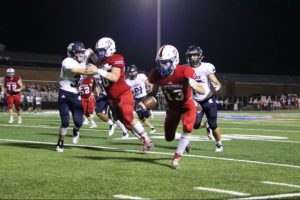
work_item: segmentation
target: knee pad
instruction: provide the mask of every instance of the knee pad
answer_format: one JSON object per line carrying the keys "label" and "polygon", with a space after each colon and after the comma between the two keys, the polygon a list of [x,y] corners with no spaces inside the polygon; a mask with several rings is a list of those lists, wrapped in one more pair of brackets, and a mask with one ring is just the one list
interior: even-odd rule
{"label": "knee pad", "polygon": [[212,128],[210,129],[215,130],[217,128],[217,124],[216,119],[212,120],[213,119],[208,119],[209,128]]}
{"label": "knee pad", "polygon": [[67,128],[69,125],[69,117],[67,116],[61,116],[61,127]]}
{"label": "knee pad", "polygon": [[68,128],[67,127],[63,127],[61,126],[59,130],[59,134],[63,136],[65,136],[67,134],[67,130]]}

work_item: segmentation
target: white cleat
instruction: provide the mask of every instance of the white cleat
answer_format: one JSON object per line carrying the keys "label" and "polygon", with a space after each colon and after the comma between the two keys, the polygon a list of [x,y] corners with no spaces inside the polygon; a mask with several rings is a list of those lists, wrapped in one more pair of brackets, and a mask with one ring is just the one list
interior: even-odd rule
{"label": "white cleat", "polygon": [[22,120],[21,116],[18,116],[18,121],[17,122],[18,124],[22,124]]}
{"label": "white cleat", "polygon": [[83,120],[83,125],[88,125],[89,123],[88,119],[86,117],[84,121]]}
{"label": "white cleat", "polygon": [[152,134],[156,133],[156,129],[155,128],[151,128],[150,134]]}
{"label": "white cleat", "polygon": [[217,143],[215,150],[215,152],[223,152],[223,146],[222,145],[218,145]]}
{"label": "white cleat", "polygon": [[14,120],[13,117],[9,117],[9,119],[8,123],[11,124],[12,124]]}
{"label": "white cleat", "polygon": [[111,136],[114,134],[114,131],[117,126],[116,124],[112,124],[114,125],[110,125],[108,135]]}
{"label": "white cleat", "polygon": [[97,128],[97,124],[95,122],[93,123],[92,124],[89,128]]}
{"label": "white cleat", "polygon": [[79,142],[79,131],[77,135],[72,137],[72,140],[73,144],[78,144]]}
{"label": "white cleat", "polygon": [[171,163],[171,167],[174,169],[180,169],[179,160],[181,159],[173,159]]}
{"label": "white cleat", "polygon": [[123,133],[122,135],[122,139],[128,139],[129,135],[128,133]]}
{"label": "white cleat", "polygon": [[56,146],[56,151],[60,153],[64,151],[64,149],[59,147],[60,146]]}

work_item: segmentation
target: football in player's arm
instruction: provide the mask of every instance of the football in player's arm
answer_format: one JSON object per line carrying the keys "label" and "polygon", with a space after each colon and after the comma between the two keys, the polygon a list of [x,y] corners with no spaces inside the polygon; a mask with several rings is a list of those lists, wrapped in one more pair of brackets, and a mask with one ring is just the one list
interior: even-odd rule
{"label": "football in player's arm", "polygon": [[171,167],[178,170],[180,167],[179,162],[184,152],[189,145],[194,122],[196,118],[196,110],[194,101],[192,98],[192,89],[193,89],[200,93],[205,93],[205,91],[201,84],[197,83],[195,80],[195,70],[189,66],[179,65],[179,55],[177,49],[171,45],[164,45],[157,51],[156,60],[157,67],[151,71],[148,77],[149,82],[153,84],[152,92],[148,95],[156,95],[160,87],[165,97],[167,103],[166,116],[164,124],[165,138],[167,142],[174,141],[176,134],[176,130],[179,123],[181,121],[183,125],[183,133],[180,138],[177,148],[171,163]]}

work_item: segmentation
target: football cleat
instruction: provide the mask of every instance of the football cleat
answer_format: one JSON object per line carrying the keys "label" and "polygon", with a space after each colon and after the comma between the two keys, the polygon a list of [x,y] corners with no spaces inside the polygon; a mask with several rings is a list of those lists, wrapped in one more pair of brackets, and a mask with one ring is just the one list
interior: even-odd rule
{"label": "football cleat", "polygon": [[150,134],[151,133],[152,134],[156,133],[156,128],[151,128]]}
{"label": "football cleat", "polygon": [[129,135],[128,133],[124,133],[123,131],[122,135],[122,139],[128,139]]}
{"label": "football cleat", "polygon": [[181,159],[177,158],[175,159],[173,159],[171,163],[171,167],[174,169],[180,169],[179,160]]}
{"label": "football cleat", "polygon": [[146,136],[141,138],[142,140],[143,145],[144,143],[144,147],[142,148],[142,152],[146,152],[149,151],[154,148],[154,144],[148,136],[146,134]]}
{"label": "football cleat", "polygon": [[73,144],[78,144],[79,142],[79,131],[73,130],[73,135],[72,140]]}
{"label": "football cleat", "polygon": [[109,126],[109,130],[108,135],[111,136],[114,134],[114,131],[117,126],[118,125],[114,124]]}
{"label": "football cleat", "polygon": [[223,152],[223,146],[218,144],[216,144],[215,152]]}
{"label": "football cleat", "polygon": [[64,151],[65,150],[61,147],[60,146],[56,146],[56,151],[60,153]]}
{"label": "football cleat", "polygon": [[18,122],[18,124],[22,124],[22,120],[21,116],[18,116],[17,124]]}
{"label": "football cleat", "polygon": [[8,118],[10,119],[9,120],[8,123],[11,124],[12,124],[14,120],[12,116]]}
{"label": "football cleat", "polygon": [[93,121],[91,121],[91,126],[88,128],[97,128],[97,124]]}
{"label": "football cleat", "polygon": [[152,141],[148,142],[147,142],[142,149],[142,152],[147,152],[154,148],[154,145]]}

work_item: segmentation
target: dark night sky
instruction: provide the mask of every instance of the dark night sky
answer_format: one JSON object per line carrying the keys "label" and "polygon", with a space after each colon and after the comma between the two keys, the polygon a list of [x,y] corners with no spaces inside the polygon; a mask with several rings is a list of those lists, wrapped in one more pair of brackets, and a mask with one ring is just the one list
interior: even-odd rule
{"label": "dark night sky", "polygon": [[[300,75],[300,64],[297,59],[300,52],[300,1],[296,0],[161,0],[161,12],[162,44],[171,44],[177,47],[180,53],[181,63],[185,63],[184,53],[191,44],[197,44],[204,50],[205,56],[204,61],[211,62],[216,66],[217,72],[227,73],[271,74]],[[125,56],[126,65],[135,64],[140,68],[148,71],[153,67],[156,51],[156,0],[83,0],[79,1],[49,0],[7,0],[1,1],[0,24],[0,43],[5,44],[7,51],[21,51],[65,55],[67,44],[73,41],[82,41],[89,47],[94,48],[95,42],[100,38],[104,36],[112,37],[115,41],[117,46],[117,51]]]}

